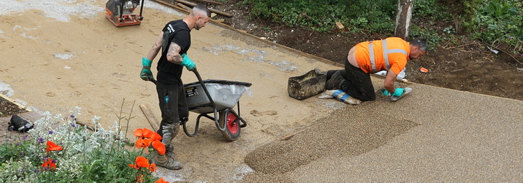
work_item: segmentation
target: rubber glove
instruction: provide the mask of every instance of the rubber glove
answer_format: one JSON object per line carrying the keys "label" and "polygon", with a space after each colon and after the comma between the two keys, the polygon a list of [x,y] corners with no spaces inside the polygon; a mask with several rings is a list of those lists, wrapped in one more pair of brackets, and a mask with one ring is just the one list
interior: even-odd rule
{"label": "rubber glove", "polygon": [[196,64],[186,55],[188,54],[182,54],[183,61],[182,61],[181,65],[186,66],[189,71],[192,71],[196,66]]}
{"label": "rubber glove", "polygon": [[142,69],[140,75],[140,76],[143,80],[148,81],[149,79],[149,77],[153,77],[150,68],[152,64],[152,61],[147,59],[148,58],[144,57],[142,59]]}
{"label": "rubber glove", "polygon": [[[392,96],[399,97],[402,95],[405,89],[401,88],[396,88],[394,94],[393,92]],[[387,91],[389,90],[384,90],[382,94],[382,95],[391,96],[389,92]]]}

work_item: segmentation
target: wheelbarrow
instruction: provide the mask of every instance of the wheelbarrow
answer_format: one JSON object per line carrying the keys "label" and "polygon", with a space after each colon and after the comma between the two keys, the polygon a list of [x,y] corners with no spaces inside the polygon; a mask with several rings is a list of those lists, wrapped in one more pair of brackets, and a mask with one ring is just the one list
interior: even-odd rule
{"label": "wheelbarrow", "polygon": [[[193,132],[189,132],[187,125],[188,122],[182,122],[183,129],[186,135],[190,137],[196,136],[198,132],[201,117],[205,117],[214,121],[216,126],[223,136],[228,141],[235,141],[240,137],[241,129],[247,126],[247,122],[240,116],[240,105],[239,100],[243,93],[252,85],[251,83],[234,81],[220,80],[202,80],[201,77],[196,69],[193,71],[198,79],[198,81],[192,83],[184,84],[184,88],[186,93],[187,104],[190,111],[197,113],[199,112]],[[148,79],[156,84],[156,82],[153,77]],[[232,108],[237,107],[237,112]]]}

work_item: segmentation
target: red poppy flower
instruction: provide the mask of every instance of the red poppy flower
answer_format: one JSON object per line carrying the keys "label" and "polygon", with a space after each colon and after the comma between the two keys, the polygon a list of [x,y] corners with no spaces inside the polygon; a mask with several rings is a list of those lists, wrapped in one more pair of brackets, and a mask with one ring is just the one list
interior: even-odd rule
{"label": "red poppy flower", "polygon": [[153,148],[161,155],[164,155],[166,152],[166,148],[164,144],[162,142],[158,141],[153,141],[152,144]]}
{"label": "red poppy flower", "polygon": [[162,177],[155,182],[157,183],[170,183],[168,181],[164,181],[164,178]]}
{"label": "red poppy flower", "polygon": [[154,132],[153,133],[150,137],[150,140],[153,141],[157,141],[162,140],[162,135],[161,137],[158,133]]}
{"label": "red poppy flower", "polygon": [[135,165],[133,164],[128,164],[128,166],[132,168],[138,169],[140,168]]}
{"label": "red poppy flower", "polygon": [[137,148],[148,147],[151,143],[152,142],[148,139],[145,139],[141,137],[135,142],[137,143],[135,143]]}
{"label": "red poppy flower", "polygon": [[138,137],[150,138],[155,132],[152,131],[146,128],[141,128],[143,129],[137,129],[134,131],[134,135]]}
{"label": "red poppy flower", "polygon": [[155,133],[157,132],[154,132],[146,128],[143,129],[144,132],[143,133],[144,137],[148,138],[152,138],[150,137]]}
{"label": "red poppy flower", "polygon": [[134,131],[134,135],[138,137],[143,137],[143,129],[137,129]]}
{"label": "red poppy flower", "polygon": [[138,167],[143,168],[141,167],[145,168],[148,168],[150,165],[148,159],[144,158],[146,157],[138,156],[135,161],[135,162],[137,166]]}
{"label": "red poppy flower", "polygon": [[57,145],[51,141],[48,140],[47,143],[47,148],[46,150],[47,152],[52,151],[59,151],[63,149],[62,147]]}
{"label": "red poppy flower", "polygon": [[47,168],[47,170],[56,170],[56,165],[53,161],[52,159],[48,158],[47,158],[42,165],[42,167]]}
{"label": "red poppy flower", "polygon": [[149,169],[151,172],[155,172],[157,168],[156,165],[157,164],[151,163],[149,167]]}

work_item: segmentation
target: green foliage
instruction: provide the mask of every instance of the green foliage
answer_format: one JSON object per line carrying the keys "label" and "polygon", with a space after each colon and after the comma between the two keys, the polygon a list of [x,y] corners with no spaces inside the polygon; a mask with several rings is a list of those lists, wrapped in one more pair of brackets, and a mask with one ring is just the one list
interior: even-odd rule
{"label": "green foliage", "polygon": [[21,139],[12,139],[8,141],[10,143],[5,143],[1,145],[0,146],[0,161],[6,161],[12,159],[18,159],[23,156],[25,156],[23,149],[28,148],[30,144],[29,143],[29,142],[25,140],[28,136],[24,136],[24,140]]}
{"label": "green foliage", "polygon": [[251,16],[255,18],[270,19],[277,23],[281,23],[291,27],[304,27],[315,31],[324,32],[332,30],[336,28],[336,22],[340,22],[347,26],[352,31],[357,31],[366,30],[372,32],[389,31],[393,28],[396,8],[396,0],[359,1],[347,0],[333,1],[335,0],[291,0],[287,1],[273,0],[245,0],[243,4],[251,6]]}
{"label": "green foliage", "polygon": [[[76,118],[79,114],[79,107],[73,113],[64,119],[61,115],[53,116],[49,113],[44,114],[43,118],[35,122],[34,128],[28,131],[29,135],[19,139],[11,139],[1,143],[0,150],[0,182],[123,182],[154,182],[158,179],[151,174],[151,167],[145,168],[133,168],[128,165],[134,164],[137,156],[146,156],[143,149],[127,147],[128,143],[126,138],[120,130],[120,122],[106,129],[98,123],[99,117],[92,118],[95,125],[95,132],[91,131],[76,123]],[[53,142],[63,148],[60,150],[47,151],[48,146],[47,141]],[[120,115],[119,119],[126,119],[128,124],[131,117],[125,118]]]}
{"label": "green foliage", "polygon": [[439,5],[436,0],[416,0],[413,5],[413,9],[412,16],[415,18],[420,18],[430,20],[443,20],[447,21],[452,20],[452,16],[450,12],[447,7]]}
{"label": "green foliage", "polygon": [[522,2],[515,0],[492,0],[488,1],[484,1],[480,6],[478,10],[478,15],[474,18],[475,24],[473,31],[471,31],[476,38],[490,43],[499,42],[507,44],[513,47],[515,52],[523,52],[523,48],[521,48],[523,41],[523,19]]}
{"label": "green foliage", "polygon": [[[523,2],[518,0],[414,0],[413,21],[420,25],[411,24],[410,37],[425,37],[433,47],[440,45],[443,42],[455,43],[457,39],[465,35],[491,43],[503,43],[512,46],[515,52],[523,52]],[[324,32],[334,30],[336,22],[342,22],[350,33],[363,33],[367,34],[378,33],[384,35],[393,35],[398,0],[376,0],[372,1],[364,0],[289,0],[285,1],[275,0],[243,0],[244,4],[251,7],[251,17],[256,18],[268,19],[292,27],[304,27],[316,31]]]}
{"label": "green foliage", "polygon": [[452,0],[416,0],[414,6],[414,10],[413,17],[423,23],[428,23],[429,27],[435,27],[431,21],[443,20],[449,22],[448,26],[440,30],[429,29],[411,26],[411,37],[426,37],[432,45],[436,46],[443,42],[454,42],[458,38],[457,34],[464,34],[470,36],[474,39],[478,39],[490,43],[503,43],[511,46],[515,53],[522,52],[523,40],[523,30],[520,28],[523,27],[522,2],[517,0],[460,0],[456,1]]}
{"label": "green foliage", "polygon": [[410,31],[410,37],[414,37],[425,38],[429,44],[430,45],[429,50],[434,50],[435,47],[439,46],[441,42],[443,42],[444,36],[443,38],[442,34],[439,34],[437,30],[433,29],[430,29],[419,27],[415,25],[412,25]]}

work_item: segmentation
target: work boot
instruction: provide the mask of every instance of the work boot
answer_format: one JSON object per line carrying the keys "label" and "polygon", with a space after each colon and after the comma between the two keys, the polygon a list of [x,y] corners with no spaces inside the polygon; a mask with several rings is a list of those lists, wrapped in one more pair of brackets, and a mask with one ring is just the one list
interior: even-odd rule
{"label": "work boot", "polygon": [[158,151],[153,151],[152,153],[151,151],[152,157],[152,162],[156,164],[158,166],[172,170],[178,170],[182,169],[182,164],[176,160],[175,156],[173,152],[168,152],[164,155],[161,155],[156,152]]}
{"label": "work boot", "polygon": [[362,101],[353,97],[350,96],[341,90],[334,90],[332,96],[337,99],[343,102],[353,105],[357,105],[362,103]]}
{"label": "work boot", "polygon": [[327,90],[331,90],[340,89],[340,86],[344,79],[341,75],[340,71],[335,71],[329,79],[327,80],[325,88]]}
{"label": "work boot", "polygon": [[162,123],[159,130],[156,132],[162,136],[162,140],[161,140],[163,144],[167,144],[165,145],[168,146],[177,134],[179,130],[180,124],[178,123],[171,123],[173,124],[167,123]]}

